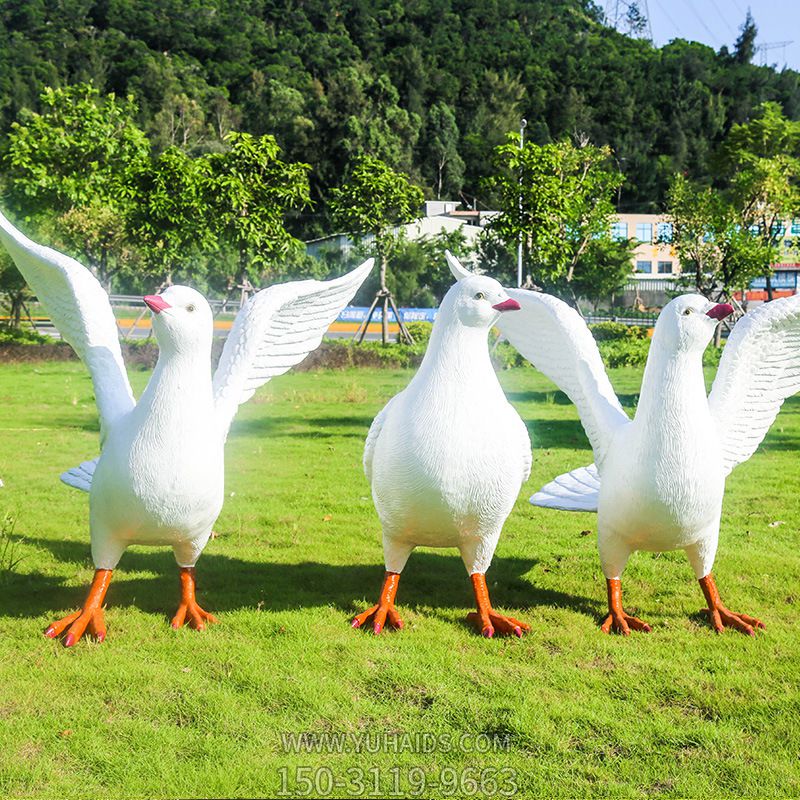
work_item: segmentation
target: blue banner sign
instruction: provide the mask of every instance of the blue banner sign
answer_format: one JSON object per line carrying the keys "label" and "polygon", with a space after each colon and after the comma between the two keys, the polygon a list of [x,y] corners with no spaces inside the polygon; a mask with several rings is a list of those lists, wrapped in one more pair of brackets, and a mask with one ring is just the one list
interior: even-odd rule
{"label": "blue banner sign", "polygon": [[[437,313],[438,309],[428,308],[401,308],[398,310],[404,323],[420,321],[433,322]],[[369,309],[368,307],[361,307],[347,306],[340,314],[337,320],[338,322],[362,323],[366,319]],[[382,308],[377,306],[372,315],[372,322],[382,322]],[[396,322],[395,314],[389,309],[388,316],[388,321],[391,323]]]}
{"label": "blue banner sign", "polygon": [[[793,289],[797,287],[797,272],[791,271],[776,270],[772,273],[771,280],[773,289]],[[753,289],[766,289],[766,278],[761,277],[753,280],[749,286]]]}

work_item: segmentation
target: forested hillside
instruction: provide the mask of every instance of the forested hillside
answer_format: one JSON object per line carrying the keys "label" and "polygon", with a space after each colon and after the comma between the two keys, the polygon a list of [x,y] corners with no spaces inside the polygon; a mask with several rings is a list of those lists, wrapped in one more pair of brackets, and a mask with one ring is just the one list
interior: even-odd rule
{"label": "forested hillside", "polygon": [[709,177],[714,147],[733,123],[742,122],[763,100],[777,100],[791,119],[800,117],[800,74],[753,65],[755,27],[747,25],[730,52],[680,40],[659,49],[603,26],[599,9],[588,0],[331,0],[31,0],[24,2],[0,2],[0,135],[6,132],[22,106],[36,108],[42,88],[90,81],[101,91],[135,95],[141,125],[157,150],[174,143],[191,153],[220,149],[222,137],[231,129],[275,134],[288,159],[311,163],[312,198],[324,201],[303,222],[306,236],[324,231],[326,194],[340,179],[350,156],[368,151],[407,173],[432,196],[478,198],[479,203],[492,204],[481,179],[490,171],[490,151],[526,116],[529,137],[539,143],[581,130],[596,144],[610,144],[627,179],[620,198],[625,211],[660,208],[669,177],[678,170],[697,178]]}

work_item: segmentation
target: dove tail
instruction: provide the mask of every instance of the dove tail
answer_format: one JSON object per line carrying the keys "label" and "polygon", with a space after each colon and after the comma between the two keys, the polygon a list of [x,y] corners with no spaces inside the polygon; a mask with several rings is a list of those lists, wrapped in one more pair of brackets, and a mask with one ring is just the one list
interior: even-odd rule
{"label": "dove tail", "polygon": [[530,503],[535,506],[570,511],[583,511],[596,512],[598,507],[600,479],[595,463],[561,475],[543,487],[530,498]]}
{"label": "dove tail", "polygon": [[82,462],[79,466],[73,468],[61,474],[60,479],[65,484],[82,491],[89,492],[91,487],[93,476],[99,457],[91,461]]}

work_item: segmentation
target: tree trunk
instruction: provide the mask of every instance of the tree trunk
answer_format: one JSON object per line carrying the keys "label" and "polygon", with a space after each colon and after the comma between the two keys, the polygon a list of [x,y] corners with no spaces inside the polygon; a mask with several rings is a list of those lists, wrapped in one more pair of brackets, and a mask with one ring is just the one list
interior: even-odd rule
{"label": "tree trunk", "polygon": [[766,285],[767,297],[768,301],[773,301],[773,290],[771,278],[771,272],[766,273]]}

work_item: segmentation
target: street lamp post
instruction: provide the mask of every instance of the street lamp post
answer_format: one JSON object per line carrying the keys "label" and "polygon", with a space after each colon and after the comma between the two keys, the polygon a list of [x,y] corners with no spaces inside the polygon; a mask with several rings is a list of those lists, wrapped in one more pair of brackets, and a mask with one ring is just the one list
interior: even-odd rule
{"label": "street lamp post", "polygon": [[[522,287],[523,277],[523,233],[521,232],[519,237],[517,259],[517,287]],[[521,154],[524,146],[524,132],[527,125],[527,120],[523,118],[520,125],[519,147]],[[519,182],[520,186],[518,206],[521,222],[523,201],[522,190],[522,165],[520,165],[520,171]]]}

